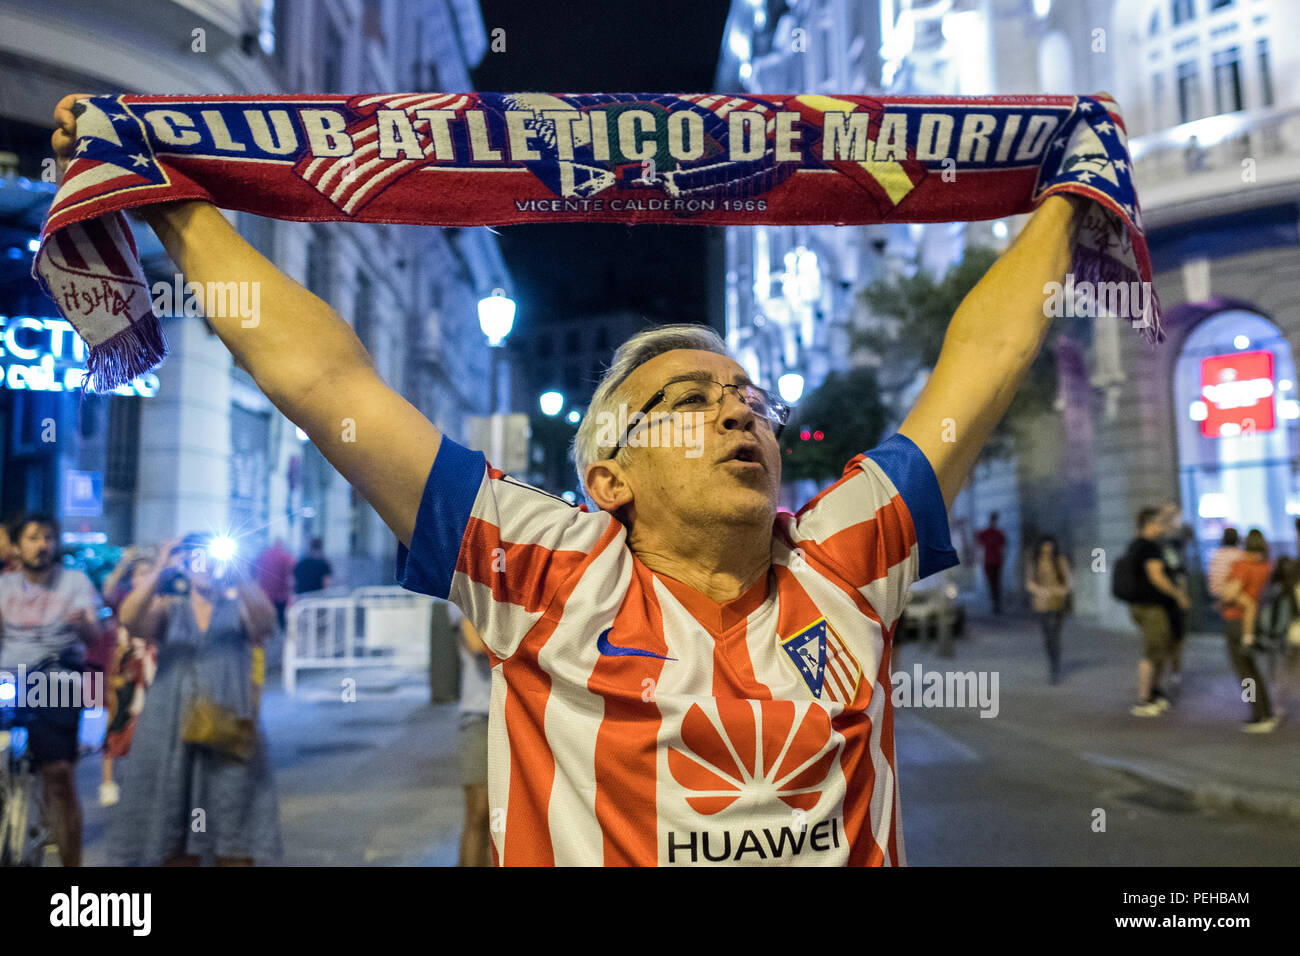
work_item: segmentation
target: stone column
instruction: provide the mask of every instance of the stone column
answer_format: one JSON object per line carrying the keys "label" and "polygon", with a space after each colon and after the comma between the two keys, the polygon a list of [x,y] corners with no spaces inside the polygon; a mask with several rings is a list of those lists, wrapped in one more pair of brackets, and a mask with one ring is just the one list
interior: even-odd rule
{"label": "stone column", "polygon": [[163,318],[162,323],[169,346],[169,357],[156,371],[161,381],[157,395],[142,405],[134,537],[138,541],[148,542],[193,530],[224,530],[228,522],[230,438],[230,371],[233,361],[225,346],[199,318]]}

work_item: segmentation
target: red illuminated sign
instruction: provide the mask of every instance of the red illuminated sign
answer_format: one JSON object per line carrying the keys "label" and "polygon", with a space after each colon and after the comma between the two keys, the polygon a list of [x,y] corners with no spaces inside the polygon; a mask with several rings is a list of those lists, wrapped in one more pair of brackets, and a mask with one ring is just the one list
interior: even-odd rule
{"label": "red illuminated sign", "polygon": [[1214,438],[1271,431],[1275,427],[1274,404],[1273,353],[1262,350],[1214,356],[1203,359],[1201,365],[1201,397],[1205,404],[1207,413],[1201,424],[1202,435]]}

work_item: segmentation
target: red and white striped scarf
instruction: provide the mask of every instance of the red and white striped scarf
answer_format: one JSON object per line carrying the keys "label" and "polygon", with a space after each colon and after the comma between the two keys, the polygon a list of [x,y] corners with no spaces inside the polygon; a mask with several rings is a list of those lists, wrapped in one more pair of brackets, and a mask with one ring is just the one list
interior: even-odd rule
{"label": "red and white striped scarf", "polygon": [[1109,96],[883,97],[829,95],[426,93],[337,96],[216,97],[96,96],[80,102],[75,157],[48,214],[33,272],[89,346],[89,381],[101,392],[124,384],[162,361],[167,349],[123,210],[155,203],[193,199],[274,218],[465,226],[547,221],[664,222],[687,224],[855,224],[984,220],[1029,212],[1050,195],[1067,192],[1096,200],[1074,240],[1071,282],[1131,285],[1127,318],[1158,341],[1159,316],[1122,119]]}

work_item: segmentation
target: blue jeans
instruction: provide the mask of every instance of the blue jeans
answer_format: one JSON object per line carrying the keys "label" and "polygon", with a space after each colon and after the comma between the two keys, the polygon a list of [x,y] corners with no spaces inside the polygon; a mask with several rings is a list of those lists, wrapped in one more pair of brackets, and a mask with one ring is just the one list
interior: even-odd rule
{"label": "blue jeans", "polygon": [[1061,676],[1061,633],[1065,615],[1064,610],[1039,612],[1038,615],[1044,638],[1044,643],[1048,658],[1050,679],[1054,682],[1059,681]]}

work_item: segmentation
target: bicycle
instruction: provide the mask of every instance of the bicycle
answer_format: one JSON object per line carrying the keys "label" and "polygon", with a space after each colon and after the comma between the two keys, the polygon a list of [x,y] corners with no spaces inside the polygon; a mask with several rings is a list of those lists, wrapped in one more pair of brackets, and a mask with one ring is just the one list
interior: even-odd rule
{"label": "bicycle", "polygon": [[[17,707],[17,688],[11,674],[0,674],[0,867],[59,865],[60,859],[48,818],[39,774],[33,769],[28,740],[28,727],[33,711]],[[44,670],[58,663],[57,656],[41,661],[35,670]]]}

